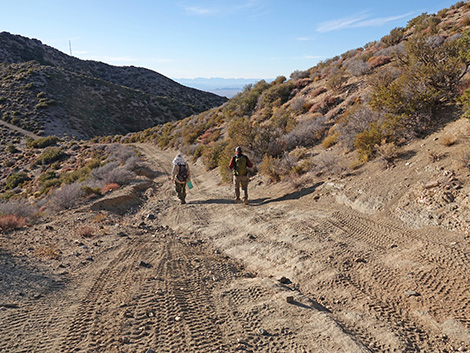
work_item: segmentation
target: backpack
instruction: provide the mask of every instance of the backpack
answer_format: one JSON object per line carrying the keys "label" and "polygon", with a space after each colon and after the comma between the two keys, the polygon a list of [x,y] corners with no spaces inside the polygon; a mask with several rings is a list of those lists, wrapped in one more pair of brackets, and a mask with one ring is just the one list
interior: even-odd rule
{"label": "backpack", "polygon": [[182,182],[186,182],[188,179],[188,174],[187,165],[185,164],[178,164],[178,170],[177,179]]}
{"label": "backpack", "polygon": [[247,157],[243,155],[237,155],[233,157],[235,165],[234,166],[233,174],[239,176],[243,176],[247,175]]}

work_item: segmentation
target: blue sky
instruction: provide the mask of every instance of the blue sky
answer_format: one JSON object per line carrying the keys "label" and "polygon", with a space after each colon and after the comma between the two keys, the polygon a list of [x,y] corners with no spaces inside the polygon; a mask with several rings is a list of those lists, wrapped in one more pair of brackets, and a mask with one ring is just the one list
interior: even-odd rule
{"label": "blue sky", "polygon": [[305,70],[324,60],[379,39],[396,27],[405,27],[408,21],[424,12],[430,14],[451,6],[458,1],[432,0],[339,0],[333,1],[299,0],[130,0],[1,0],[0,30],[37,39],[70,55],[70,42],[73,55],[81,59],[101,61],[112,65],[145,67],[172,78],[218,77],[231,78],[272,78],[282,75],[288,77],[294,70]]}

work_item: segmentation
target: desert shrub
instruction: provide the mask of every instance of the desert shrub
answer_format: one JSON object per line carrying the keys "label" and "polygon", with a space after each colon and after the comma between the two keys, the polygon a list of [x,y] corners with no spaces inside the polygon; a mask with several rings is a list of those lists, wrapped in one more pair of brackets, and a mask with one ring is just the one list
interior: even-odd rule
{"label": "desert shrub", "polygon": [[383,135],[378,127],[376,121],[370,125],[368,129],[358,134],[355,138],[354,143],[354,147],[357,149],[360,159],[367,161],[374,155],[377,147],[384,138]]}
{"label": "desert shrub", "polygon": [[261,80],[254,85],[249,85],[245,86],[243,91],[237,94],[236,96],[229,100],[225,109],[225,114],[230,117],[242,117],[246,115],[252,115],[255,109],[260,96],[266,90],[271,86],[265,80]]}
{"label": "desert shrub", "polygon": [[446,17],[446,15],[449,10],[450,9],[444,8],[446,9],[443,9],[437,12],[437,17],[441,19],[444,19],[442,18]]}
{"label": "desert shrub", "polygon": [[255,133],[255,137],[253,141],[248,146],[248,150],[252,151],[254,156],[254,160],[257,162],[258,156],[263,156],[266,154],[273,156],[278,156],[285,150],[285,146],[280,139],[282,134],[281,129],[275,126],[260,126],[258,125],[254,127]]}
{"label": "desert shrub", "polygon": [[401,71],[395,68],[388,66],[375,71],[372,75],[368,76],[367,80],[367,84],[371,87],[371,89],[376,91],[384,87],[389,86],[393,82],[401,75]]}
{"label": "desert shrub", "polygon": [[258,109],[268,108],[272,107],[275,101],[279,100],[279,105],[286,103],[294,86],[294,85],[291,81],[285,82],[285,77],[279,77],[271,83],[269,88],[262,93],[259,97],[257,104]]}
{"label": "desert shrub", "polygon": [[234,120],[230,123],[228,130],[228,135],[235,145],[246,146],[250,144],[254,139],[256,135],[256,129],[254,129],[248,117],[245,117]]}
{"label": "desert shrub", "polygon": [[105,184],[113,183],[117,183],[121,185],[127,184],[131,180],[135,179],[136,174],[124,166],[119,166],[119,162],[110,162],[99,168],[92,170],[91,174],[95,179]]}
{"label": "desert shrub", "polygon": [[312,79],[308,78],[303,78],[295,80],[294,84],[297,89],[300,89],[309,85],[312,81]]}
{"label": "desert shrub", "polygon": [[312,161],[308,159],[309,160],[303,160],[298,163],[291,168],[291,170],[290,174],[293,174],[299,176],[304,174],[308,172],[312,167]]}
{"label": "desert shrub", "polygon": [[282,136],[280,139],[285,147],[286,150],[289,151],[299,146],[309,147],[313,146],[319,142],[322,138],[324,134],[326,129],[326,124],[325,126],[326,119],[323,115],[315,119],[312,119],[299,122],[288,134]]}
{"label": "desert shrub", "polygon": [[295,70],[297,71],[292,72],[290,76],[291,79],[295,81],[300,79],[309,78],[310,74],[311,73],[307,70],[303,71],[299,70]]}
{"label": "desert shrub", "polygon": [[315,89],[310,93],[310,97],[313,98],[314,98],[325,92],[327,92],[327,89],[323,87],[319,87]]}
{"label": "desert shrub", "polygon": [[[207,170],[211,170],[219,166],[219,161],[224,155],[224,153],[229,142],[223,141],[219,141],[207,146],[204,150],[202,157]],[[228,162],[227,165],[228,167]]]}
{"label": "desert shrub", "polygon": [[330,147],[334,145],[337,141],[338,139],[338,135],[336,132],[335,134],[327,136],[323,139],[322,144],[322,145],[325,149]]}
{"label": "desert shrub", "polygon": [[120,188],[120,185],[116,183],[110,183],[108,184],[107,184],[101,189],[101,193],[104,194],[111,191],[116,190]]}
{"label": "desert shrub", "polygon": [[312,166],[313,171],[319,174],[336,175],[340,175],[348,169],[342,164],[344,163],[339,162],[337,154],[333,152],[325,151],[314,157],[312,162],[313,168]]}
{"label": "desert shrub", "polygon": [[84,195],[88,197],[95,196],[101,196],[101,188],[99,187],[94,187],[87,185],[85,185],[81,187],[82,192],[83,190]]}
{"label": "desert shrub", "polygon": [[120,163],[124,163],[129,159],[133,157],[136,157],[136,153],[135,150],[127,146],[120,144],[114,143],[116,144],[111,144],[107,146],[106,147],[106,152],[109,153],[108,160],[114,160],[119,162]]}
{"label": "desert shrub", "polygon": [[343,70],[339,70],[335,73],[330,75],[326,83],[327,88],[336,92],[340,91],[346,82],[348,78],[344,75],[344,71]]}
{"label": "desert shrub", "polygon": [[399,149],[395,143],[393,142],[384,142],[378,147],[377,152],[379,158],[385,162],[387,166],[391,165],[395,159],[399,156]]}
{"label": "desert shrub", "polygon": [[354,146],[354,141],[357,135],[362,132],[366,130],[372,122],[378,119],[378,113],[372,111],[368,106],[361,104],[354,105],[344,113],[335,130],[338,132],[338,139],[343,145],[349,149],[352,149]]}
{"label": "desert shrub", "polygon": [[26,144],[28,148],[43,148],[57,144],[60,140],[58,137],[53,135],[54,136],[49,136],[36,139],[28,139],[27,144]]}
{"label": "desert shrub", "polygon": [[270,118],[269,125],[264,124],[262,126],[258,124],[253,127],[256,131],[255,138],[258,133],[258,130],[265,130],[268,125],[271,130],[276,130],[276,129],[284,133],[286,133],[292,130],[292,129],[295,124],[295,113],[284,107],[278,107],[274,109],[271,119]]}
{"label": "desert shrub", "polygon": [[295,114],[301,114],[304,112],[305,106],[306,101],[304,97],[299,97],[295,99],[294,99],[290,106],[290,110]]}
{"label": "desert shrub", "polygon": [[456,101],[462,105],[462,109],[464,113],[463,116],[470,119],[470,88],[469,88],[464,91],[464,92]]}
{"label": "desert shrub", "polygon": [[79,184],[75,183],[76,184],[64,185],[58,189],[54,190],[49,199],[52,208],[58,210],[70,209],[74,207],[79,204],[83,197],[84,193]]}
{"label": "desert shrub", "polygon": [[372,57],[368,60],[368,64],[369,68],[373,69],[374,68],[385,65],[391,61],[391,58],[388,56],[380,55],[382,56]]}
{"label": "desert shrub", "polygon": [[83,226],[80,226],[77,230],[76,228],[76,232],[75,232],[78,237],[89,238],[90,238],[96,235],[96,231],[94,227],[87,225]]}
{"label": "desert shrub", "polygon": [[56,179],[51,179],[47,180],[42,183],[40,193],[43,194],[47,193],[53,188],[62,185],[62,180],[58,178],[54,178]]}
{"label": "desert shrub", "polygon": [[405,55],[402,61],[407,64],[402,66],[410,80],[418,80],[426,85],[427,90],[436,92],[436,102],[452,99],[458,92],[458,84],[468,70],[468,62],[470,62],[470,31],[468,30],[460,36],[452,37],[446,40],[439,36],[433,36],[428,38],[416,36],[407,41],[405,45]]}
{"label": "desert shrub", "polygon": [[15,145],[9,144],[9,146],[8,144],[6,148],[7,152],[8,152],[13,154],[19,152],[19,151],[16,147]]}
{"label": "desert shrub", "polygon": [[352,59],[348,61],[345,65],[346,68],[349,73],[353,76],[360,76],[365,74],[369,71],[369,67],[367,63],[362,60],[361,58],[356,58],[358,59]]}
{"label": "desert shrub", "polygon": [[36,212],[37,208],[24,200],[21,199],[17,200],[11,200],[4,202],[0,202],[0,215],[16,215],[25,218],[29,218],[33,216]]}
{"label": "desert shrub", "polygon": [[261,163],[259,168],[260,174],[267,176],[271,182],[276,182],[280,181],[280,175],[278,169],[278,159],[271,156],[265,155]]}
{"label": "desert shrub", "polygon": [[404,39],[405,29],[400,27],[396,27],[390,31],[390,33],[382,38],[381,41],[383,43],[388,47],[390,47],[399,44]]}
{"label": "desert shrub", "polygon": [[440,19],[433,15],[429,15],[425,12],[418,16],[417,16],[409,21],[408,20],[407,26],[404,30],[410,29],[415,26],[415,31],[418,32],[422,31],[426,29],[427,29],[430,34],[438,33],[437,32],[437,26],[440,22]]}
{"label": "desert shrub", "polygon": [[57,161],[63,160],[67,155],[61,148],[55,147],[49,147],[42,153],[34,163],[34,165],[49,165]]}
{"label": "desert shrub", "polygon": [[10,214],[6,215],[0,215],[0,230],[5,233],[11,230],[23,227],[25,225],[26,219],[23,217],[13,214]]}
{"label": "desert shrub", "polygon": [[227,143],[225,146],[224,150],[219,154],[217,161],[222,181],[226,182],[230,182],[232,179],[232,172],[228,167],[230,160],[234,153],[234,145]]}
{"label": "desert shrub", "polygon": [[38,179],[39,181],[39,182],[43,183],[48,180],[55,179],[57,179],[57,176],[55,172],[51,170],[48,170],[40,175]]}
{"label": "desert shrub", "polygon": [[26,181],[31,180],[26,172],[20,171],[22,172],[14,173],[8,176],[6,182],[5,189],[13,189],[19,186],[22,186]]}

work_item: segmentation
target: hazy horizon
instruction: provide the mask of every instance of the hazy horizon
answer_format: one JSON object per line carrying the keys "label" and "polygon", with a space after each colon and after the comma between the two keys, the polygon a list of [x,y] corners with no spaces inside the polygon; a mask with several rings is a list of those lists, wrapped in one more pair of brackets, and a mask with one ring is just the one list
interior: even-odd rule
{"label": "hazy horizon", "polygon": [[189,79],[218,77],[227,79],[248,78],[272,78],[283,75],[289,77],[293,71],[310,69],[319,62],[380,39],[396,27],[405,27],[408,21],[424,12],[435,13],[458,2],[447,0],[427,0],[380,2],[370,0],[325,2],[302,0],[294,2],[283,2],[271,0],[243,0],[236,2],[225,0],[206,0],[169,2],[161,0],[129,2],[121,0],[85,0],[74,2],[51,0],[40,2],[30,0],[6,1],[0,13],[1,30],[39,40],[45,44],[84,60],[95,60],[118,66],[136,66],[150,69],[170,78],[185,78]]}

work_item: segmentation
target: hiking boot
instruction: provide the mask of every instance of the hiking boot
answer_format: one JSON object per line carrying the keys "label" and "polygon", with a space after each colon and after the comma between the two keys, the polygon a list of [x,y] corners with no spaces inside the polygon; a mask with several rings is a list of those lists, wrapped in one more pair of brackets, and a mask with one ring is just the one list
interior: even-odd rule
{"label": "hiking boot", "polygon": [[181,200],[181,204],[186,204],[186,201],[185,200]]}
{"label": "hiking boot", "polygon": [[244,204],[247,205],[248,205],[248,199],[244,199]]}
{"label": "hiking boot", "polygon": [[235,203],[241,203],[241,199],[239,198],[238,197],[235,201]]}

